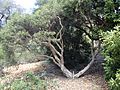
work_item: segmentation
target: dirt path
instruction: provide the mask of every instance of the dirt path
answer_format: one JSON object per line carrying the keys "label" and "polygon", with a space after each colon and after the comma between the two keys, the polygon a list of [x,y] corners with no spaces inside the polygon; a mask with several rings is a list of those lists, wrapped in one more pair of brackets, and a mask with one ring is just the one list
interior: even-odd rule
{"label": "dirt path", "polygon": [[106,82],[103,77],[104,76],[102,76],[98,74],[94,74],[92,75],[86,75],[76,79],[69,79],[65,77],[57,76],[55,78],[49,79],[52,80],[54,82],[56,83],[52,85],[54,86],[53,87],[49,87],[48,90],[108,90],[108,88]]}
{"label": "dirt path", "polygon": [[[75,79],[71,80],[73,79],[69,79],[58,77],[60,78],[55,78],[52,80],[56,82],[56,87],[54,88],[49,88],[49,90],[108,90],[104,82],[105,81],[101,81],[103,82],[101,83],[98,82],[97,84],[96,80],[89,80],[89,79],[85,77],[77,78],[79,79]],[[99,80],[102,80],[102,79],[103,78],[99,77]],[[97,78],[98,80],[98,77],[96,77]],[[93,79],[92,77],[91,79]]]}
{"label": "dirt path", "polygon": [[46,69],[47,65],[48,64],[44,61],[40,61],[42,62],[30,63],[26,64],[22,64],[14,66],[7,67],[2,70],[3,74],[4,72],[4,77],[1,77],[0,80],[0,84],[9,83],[13,80],[17,78],[22,76],[24,74],[28,72],[32,72],[43,71]]}
{"label": "dirt path", "polygon": [[49,71],[45,73],[49,73],[48,74],[47,78],[50,74],[51,76],[50,80],[51,80],[56,83],[55,84],[53,87],[49,87],[48,90],[108,90],[108,87],[106,82],[104,78],[104,71],[102,65],[102,61],[103,63],[102,57],[97,57],[97,59],[94,63],[92,67],[85,73],[85,75],[79,78],[75,79],[69,79],[63,76],[61,71],[58,68],[57,70],[53,64],[53,67],[49,67],[51,68],[47,70]]}
{"label": "dirt path", "polygon": [[[108,90],[107,84],[103,76],[104,75],[103,68],[101,63],[104,62],[101,59],[101,57],[98,57],[96,61],[95,61],[93,65],[85,74],[85,75],[79,78],[75,79],[69,79],[65,77],[64,76],[59,68],[54,65],[55,64],[51,64],[45,65],[47,64],[42,64],[41,62],[22,65],[17,66],[17,68],[16,70],[14,66],[7,69],[6,72],[10,73],[6,76],[8,76],[12,75],[13,78],[15,74],[15,78],[17,73],[18,76],[21,73],[28,71],[32,71],[36,72],[36,74],[41,76],[42,75],[47,79],[45,80],[49,81],[49,83],[53,82],[48,88],[48,90]],[[47,69],[46,67],[47,65]]]}

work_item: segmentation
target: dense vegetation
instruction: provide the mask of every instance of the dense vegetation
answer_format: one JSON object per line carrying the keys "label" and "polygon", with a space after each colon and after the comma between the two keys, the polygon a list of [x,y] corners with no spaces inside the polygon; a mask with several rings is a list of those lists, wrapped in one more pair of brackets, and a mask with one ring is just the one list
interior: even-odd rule
{"label": "dense vegetation", "polygon": [[120,82],[119,84],[120,80],[120,61],[119,57],[120,59],[120,55],[119,53],[120,51],[119,46],[120,48],[120,43],[119,38],[120,40],[120,34],[119,30],[120,30],[119,26],[116,26],[115,29],[115,31],[112,31],[105,33],[104,40],[104,48],[103,52],[105,57],[106,62],[105,60],[104,66],[106,79],[109,81],[109,85],[111,90],[119,90],[120,88]]}
{"label": "dense vegetation", "polygon": [[[120,35],[119,29],[120,30],[120,0],[46,0],[37,0],[36,4],[40,8],[35,9],[32,14],[25,14],[21,12],[21,10],[18,11],[19,8],[14,5],[14,8],[12,3],[7,3],[4,7],[0,5],[0,15],[1,13],[0,22],[0,27],[1,25],[0,32],[0,65],[5,66],[11,65],[23,62],[35,62],[34,59],[39,56],[39,60],[43,59],[43,58],[52,60],[56,65],[58,65],[63,72],[66,76],[72,78],[81,76],[85,72],[87,71],[94,61],[96,56],[102,47],[105,58],[104,69],[105,69],[106,77],[110,85],[111,90],[119,90],[120,86],[119,84],[120,82],[119,78],[120,78],[120,50],[119,51],[120,43],[119,39]],[[83,69],[78,67],[81,63],[85,63],[85,68]],[[69,69],[76,69],[78,73],[74,74]],[[97,46],[94,44],[95,40],[98,44]],[[7,1],[0,0],[1,3]],[[16,11],[15,6],[17,9]]]}
{"label": "dense vegetation", "polygon": [[18,79],[16,79],[10,83],[5,85],[0,85],[0,90],[46,90],[46,85],[47,81],[46,83],[45,80],[40,79],[38,76],[34,75],[33,74],[29,72],[30,73],[28,73],[20,78]]}

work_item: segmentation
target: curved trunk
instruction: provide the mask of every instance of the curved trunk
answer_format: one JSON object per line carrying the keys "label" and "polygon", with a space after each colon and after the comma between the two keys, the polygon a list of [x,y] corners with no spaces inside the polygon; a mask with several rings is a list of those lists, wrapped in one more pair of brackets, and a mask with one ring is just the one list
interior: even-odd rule
{"label": "curved trunk", "polygon": [[60,66],[61,70],[66,77],[71,78],[77,78],[84,74],[87,70],[91,67],[95,60],[95,56],[98,54],[96,54],[92,56],[92,59],[90,63],[83,69],[76,74],[75,74],[71,72],[63,65]]}
{"label": "curved trunk", "polygon": [[73,76],[77,78],[84,74],[91,66],[93,64],[95,60],[95,56],[93,56],[91,61],[84,69],[80,71],[76,74]]}
{"label": "curved trunk", "polygon": [[92,40],[91,50],[92,58],[89,64],[83,69],[76,74],[75,74],[71,72],[62,64],[60,67],[62,71],[65,75],[66,77],[71,78],[77,78],[84,74],[87,70],[91,67],[95,60],[95,58],[99,51],[95,52],[94,49],[94,44]]}
{"label": "curved trunk", "polygon": [[61,70],[65,76],[69,78],[73,78],[73,74],[63,65],[60,66]]}
{"label": "curved trunk", "polygon": [[[96,56],[98,52],[96,54],[94,48],[94,43],[92,39],[91,42],[91,52],[92,58],[90,63],[82,70],[75,74],[74,75],[74,71],[73,73],[64,66],[64,59],[63,55],[64,47],[62,36],[63,34],[62,29],[63,31],[63,26],[61,22],[61,18],[59,16],[58,19],[61,27],[60,31],[57,33],[55,41],[54,39],[50,39],[46,41],[48,42],[44,42],[45,45],[49,47],[52,53],[53,57],[46,56],[53,60],[54,63],[59,66],[64,75],[69,78],[77,78],[84,74],[91,66],[95,60],[95,56]],[[53,43],[57,45],[55,46],[59,47],[57,49],[53,44]],[[91,25],[92,27],[92,24]]]}

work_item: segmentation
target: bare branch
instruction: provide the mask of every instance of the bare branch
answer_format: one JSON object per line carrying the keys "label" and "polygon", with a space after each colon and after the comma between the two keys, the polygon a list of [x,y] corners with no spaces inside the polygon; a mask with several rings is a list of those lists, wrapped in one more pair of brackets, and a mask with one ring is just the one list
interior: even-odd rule
{"label": "bare branch", "polygon": [[63,54],[64,50],[63,41],[63,39],[60,44],[61,44],[62,47],[61,52],[61,56],[62,54],[61,61],[63,65],[64,63],[64,59]]}
{"label": "bare branch", "polygon": [[58,16],[56,17],[60,20],[59,21],[61,28],[57,34],[56,37],[57,39],[60,33],[60,39],[62,39],[62,35],[61,34],[63,27],[61,20],[62,19]]}
{"label": "bare branch", "polygon": [[77,77],[78,78],[79,77],[87,71],[91,66],[95,60],[95,58],[99,52],[98,50],[98,52],[94,52],[94,44],[92,39],[91,49],[92,59],[88,65],[82,70],[78,72],[78,73],[73,76],[73,77]]}
{"label": "bare branch", "polygon": [[49,45],[51,49],[53,49],[61,58],[61,55],[50,42]]}
{"label": "bare branch", "polygon": [[53,62],[60,67],[60,65],[53,57]]}
{"label": "bare branch", "polygon": [[53,59],[53,57],[46,55],[38,55],[38,57],[49,58],[49,59]]}
{"label": "bare branch", "polygon": [[52,59],[55,64],[59,66],[60,66],[58,62],[52,57],[47,55],[38,55],[41,57]]}
{"label": "bare branch", "polygon": [[62,49],[58,42],[55,41],[56,44],[60,50]]}
{"label": "bare branch", "polygon": [[55,50],[51,47],[51,43],[49,42],[48,41],[48,45],[55,59],[60,63],[60,60],[56,54]]}

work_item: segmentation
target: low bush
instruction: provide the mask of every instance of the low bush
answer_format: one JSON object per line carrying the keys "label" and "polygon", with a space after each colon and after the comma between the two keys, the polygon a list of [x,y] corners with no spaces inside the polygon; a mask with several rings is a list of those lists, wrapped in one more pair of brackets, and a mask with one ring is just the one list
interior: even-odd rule
{"label": "low bush", "polygon": [[120,90],[120,68],[115,75],[115,79],[111,78],[109,81],[109,86],[111,90]]}
{"label": "low bush", "polygon": [[46,90],[46,84],[45,80],[40,79],[39,77],[34,75],[35,74],[29,73],[28,72],[25,76],[19,79],[16,79],[10,83],[5,85],[0,85],[0,90]]}
{"label": "low bush", "polygon": [[104,33],[104,39],[103,43],[104,47],[103,53],[105,57],[104,67],[105,73],[105,75],[106,81],[107,79],[111,90],[120,90],[120,32],[118,27],[116,28],[118,29],[110,32]]}

